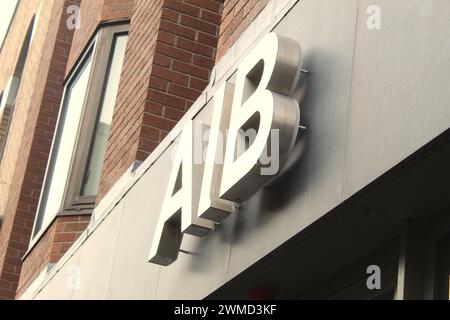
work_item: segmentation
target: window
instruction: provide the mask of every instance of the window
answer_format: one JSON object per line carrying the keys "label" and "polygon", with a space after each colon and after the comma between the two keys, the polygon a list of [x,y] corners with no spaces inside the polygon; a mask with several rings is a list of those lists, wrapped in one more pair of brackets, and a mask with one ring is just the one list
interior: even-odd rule
{"label": "window", "polygon": [[30,41],[33,41],[34,36],[36,32],[39,21],[39,19],[41,14],[43,3],[43,1],[41,1],[39,5],[38,10],[34,18],[32,30],[31,39]]}
{"label": "window", "polygon": [[19,89],[30,45],[35,18],[33,17],[30,23],[25,36],[13,74],[10,77],[4,91],[4,96],[0,105],[0,161],[2,160],[6,145],[9,131],[16,101],[16,99]]}
{"label": "window", "polygon": [[121,71],[123,63],[125,50],[127,39],[127,35],[116,35],[114,41],[114,47],[113,54],[108,67],[108,73],[103,94],[99,113],[88,161],[84,175],[83,183],[81,191],[81,196],[94,196],[97,194],[100,178],[101,171],[112,119],[116,96],[118,89]]}
{"label": "window", "polygon": [[45,178],[44,185],[39,204],[33,234],[33,241],[37,240],[57,215],[71,214],[75,211],[79,214],[92,212],[100,181],[100,177],[115,104],[128,36],[128,25],[115,25],[101,28],[84,55],[66,82],[63,99]]}
{"label": "window", "polygon": [[19,78],[15,76],[11,76],[9,79],[5,88],[5,94],[4,99],[2,96],[2,101],[0,105],[0,163],[3,158],[4,150],[6,146],[7,138],[9,131],[11,119],[19,84]]}
{"label": "window", "polygon": [[70,163],[77,134],[77,128],[80,121],[83,104],[87,90],[87,86],[92,65],[92,55],[90,52],[88,56],[83,62],[81,69],[73,80],[67,85],[65,101],[62,112],[60,116],[60,125],[58,129],[58,138],[54,143],[54,153],[51,160],[52,164],[46,174],[46,181],[48,178],[48,186],[46,183],[45,196],[40,205],[38,219],[36,223],[36,231],[39,231],[42,225],[47,225],[53,216],[49,214],[41,214],[41,212],[52,212],[57,213],[60,209],[61,201],[63,197],[64,187],[67,181]]}

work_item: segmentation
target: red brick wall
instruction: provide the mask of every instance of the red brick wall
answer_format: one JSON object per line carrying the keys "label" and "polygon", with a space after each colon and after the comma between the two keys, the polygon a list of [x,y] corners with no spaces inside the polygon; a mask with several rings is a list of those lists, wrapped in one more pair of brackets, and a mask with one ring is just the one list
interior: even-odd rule
{"label": "red brick wall", "polygon": [[67,73],[70,71],[82,52],[85,48],[95,31],[100,21],[102,10],[103,0],[81,0],[80,9],[80,29],[74,30],[73,40],[70,52],[70,54],[67,66]]}
{"label": "red brick wall", "polygon": [[[163,0],[153,1],[137,0],[135,4],[135,12],[131,20],[129,35],[121,79],[120,81],[108,146],[106,151],[99,194],[105,193],[121,174],[120,168],[126,168],[135,158],[137,150],[137,144],[140,124],[139,120],[141,116],[149,81],[156,39],[156,34],[160,19]],[[153,132],[155,140],[159,138]]]}
{"label": "red brick wall", "polygon": [[106,21],[128,19],[132,16],[135,0],[81,0],[80,11],[81,24],[80,29],[76,29],[73,38],[73,42],[67,67],[67,72],[69,72],[83,51],[95,32],[99,24]]}
{"label": "red brick wall", "polygon": [[[5,91],[8,81],[17,68],[17,62],[21,59],[19,58],[27,32],[33,16],[38,9],[38,4],[36,0],[21,1],[19,5],[0,53],[0,90]],[[4,212],[10,188],[12,176],[17,160],[18,144],[14,145],[5,140],[6,144],[4,143],[5,151],[0,162],[0,217]],[[16,101],[16,106],[14,114],[21,115],[22,119],[26,117],[26,113],[20,110],[24,106]],[[23,135],[20,129],[17,133],[9,130],[9,137],[19,138]],[[30,89],[28,95],[22,100],[27,101],[32,93]],[[6,92],[2,97],[6,100]],[[12,138],[7,140],[12,141]],[[37,59],[37,57],[32,58]]]}
{"label": "red brick wall", "polygon": [[[26,117],[25,133],[20,144],[19,157],[14,169],[10,195],[7,200],[3,226],[0,232],[0,298],[14,298],[16,294],[20,295],[48,264],[57,262],[89,224],[89,216],[74,216],[58,217],[22,263],[21,259],[28,247],[60,103],[65,75],[72,67],[102,21],[127,19],[132,16],[129,39],[100,186],[99,200],[135,160],[144,160],[153,150],[189,108],[206,86],[216,57],[220,58],[265,6],[268,0],[226,0],[224,4],[219,0],[66,0],[63,8],[60,4],[48,19],[60,22],[59,26],[49,27],[54,31],[36,35],[34,42],[45,41],[46,54],[39,63],[39,74],[37,78],[43,80],[35,85],[33,99]],[[81,29],[71,32],[66,27],[66,6],[81,2]]]}
{"label": "red brick wall", "polygon": [[[50,21],[60,21],[60,25],[53,23],[49,25],[49,29],[44,33],[36,36],[35,41],[43,41],[42,50],[45,50],[46,58],[41,60],[38,70],[38,79],[42,79],[35,87],[35,98],[31,103],[25,126],[24,135],[20,144],[19,154],[15,169],[11,187],[5,210],[4,221],[0,235],[0,298],[14,298],[22,266],[22,258],[28,248],[36,211],[46,167],[48,157],[63,90],[63,81],[73,33],[67,29],[64,15],[62,13],[68,5],[77,4],[77,0],[68,0],[55,7],[53,11],[47,12]],[[41,261],[33,266],[33,271],[41,269]],[[26,273],[32,271],[26,269]]]}
{"label": "red brick wall", "polygon": [[131,18],[133,13],[134,5],[135,0],[104,0],[102,11],[101,21],[119,20],[126,18]]}
{"label": "red brick wall", "polygon": [[98,200],[100,200],[118,179],[132,164],[134,160],[144,160],[155,148],[197,98],[206,86],[214,63],[222,6],[222,0],[161,0],[155,1],[137,0],[132,20],[123,70],[102,175]]}
{"label": "red brick wall", "polygon": [[55,235],[50,252],[49,263],[57,263],[60,259],[85,230],[90,222],[90,215],[76,215],[74,216],[61,216],[57,217],[56,223]]}
{"label": "red brick wall", "polygon": [[50,227],[40,239],[39,241],[33,249],[33,250],[26,258],[21,268],[19,281],[17,285],[16,292],[16,296],[20,295],[32,282],[40,273],[48,267],[49,260],[51,249],[52,242],[53,242],[56,225],[54,224],[50,226]]}
{"label": "red brick wall", "polygon": [[79,237],[84,231],[89,223],[90,219],[90,215],[86,215],[82,216],[58,216],[55,222],[45,233],[24,261],[23,264],[16,296],[19,297],[28,287],[39,274],[50,264],[58,262],[61,258]]}
{"label": "red brick wall", "polygon": [[[35,136],[29,135],[34,139],[29,159],[39,166],[27,169],[23,185],[28,186],[27,177],[40,184],[35,185],[37,189],[32,191],[34,196],[30,200],[33,206],[29,208],[30,214],[36,212],[42,181],[45,174],[45,169],[61,99],[63,77],[81,53],[96,30],[100,22],[112,20],[120,20],[130,18],[135,0],[82,0],[80,8],[81,28],[69,33],[71,38],[67,37],[68,29],[66,25],[67,13],[64,9],[57,41],[44,96],[43,105],[38,116],[38,125],[35,132]],[[87,227],[90,216],[58,217],[43,237],[39,241],[26,258],[23,264],[18,293],[20,295],[42,270],[50,263],[56,263]],[[33,125],[34,121],[28,121],[28,125]],[[80,6],[79,1],[72,3]],[[18,170],[19,174],[23,170]]]}
{"label": "red brick wall", "polygon": [[265,7],[269,0],[225,0],[224,5],[220,29],[220,33],[216,59],[219,60],[235,42],[251,23]]}

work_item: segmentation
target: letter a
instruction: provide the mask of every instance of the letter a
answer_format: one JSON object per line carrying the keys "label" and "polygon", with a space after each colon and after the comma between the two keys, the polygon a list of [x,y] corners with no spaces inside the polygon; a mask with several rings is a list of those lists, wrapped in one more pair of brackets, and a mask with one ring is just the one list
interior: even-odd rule
{"label": "letter a", "polygon": [[379,266],[375,265],[372,265],[367,268],[367,274],[370,274],[366,282],[367,287],[369,290],[380,289],[381,289],[381,270]]}
{"label": "letter a", "polygon": [[190,121],[183,130],[179,144],[174,157],[172,170],[169,177],[168,186],[162,206],[161,213],[156,228],[149,257],[149,262],[166,266],[170,264],[177,259],[183,235],[185,233],[197,236],[203,236],[213,229],[213,222],[203,219],[197,217],[197,210],[200,187],[198,182],[201,177],[201,165],[194,164],[193,157],[193,121]]}

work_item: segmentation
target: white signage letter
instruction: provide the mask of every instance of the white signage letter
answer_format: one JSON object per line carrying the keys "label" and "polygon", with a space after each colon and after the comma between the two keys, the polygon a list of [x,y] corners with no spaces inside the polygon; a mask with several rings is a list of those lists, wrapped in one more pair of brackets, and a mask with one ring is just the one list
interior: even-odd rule
{"label": "white signage letter", "polygon": [[[289,96],[293,91],[298,82],[301,70],[301,50],[299,44],[292,40],[270,33],[254,48],[238,68],[236,80],[235,93],[233,103],[220,191],[222,198],[236,202],[242,202],[246,200],[259,190],[264,184],[280,171],[287,159],[287,155],[292,148],[297,136],[300,117],[299,104]],[[278,148],[270,153],[279,155],[278,163],[275,170],[265,170],[273,174],[264,174],[263,168],[267,167],[267,163],[262,163],[261,158],[267,159],[266,148],[272,149],[273,144]],[[237,152],[239,141],[246,138],[241,133],[249,130],[256,130],[256,137],[249,143],[245,142],[247,146],[245,152]],[[271,142],[272,136],[279,137],[279,141],[275,143]],[[278,135],[271,135],[272,131],[277,131]]]}
{"label": "white signage letter", "polygon": [[234,210],[233,203],[219,198],[220,187],[222,176],[224,147],[224,143],[223,139],[226,135],[226,131],[230,122],[231,106],[233,97],[234,85],[229,83],[224,83],[216,92],[213,99],[213,113],[211,123],[204,169],[202,187],[200,195],[199,209],[198,216],[204,218],[217,222],[219,222],[227,217]]}
{"label": "white signage letter", "polygon": [[167,190],[164,198],[160,216],[156,228],[149,257],[150,262],[166,266],[176,260],[180,249],[183,233],[187,233],[197,236],[203,236],[213,229],[213,222],[202,219],[197,217],[197,206],[200,189],[199,180],[201,176],[201,164],[194,164],[193,145],[193,121],[189,121],[183,131],[174,157],[172,170],[169,177]]}

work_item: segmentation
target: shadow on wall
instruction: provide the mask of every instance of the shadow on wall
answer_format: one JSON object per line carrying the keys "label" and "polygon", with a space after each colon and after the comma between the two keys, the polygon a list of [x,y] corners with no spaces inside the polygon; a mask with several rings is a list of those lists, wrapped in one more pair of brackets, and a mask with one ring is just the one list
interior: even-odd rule
{"label": "shadow on wall", "polygon": [[[315,124],[315,114],[326,112],[326,108],[333,106],[323,105],[321,90],[330,84],[323,82],[329,72],[335,72],[334,68],[338,68],[341,61],[335,57],[330,57],[327,53],[310,51],[303,57],[303,68],[309,71],[309,75],[303,75],[298,84],[293,96],[299,103],[301,115],[299,125],[306,127],[306,130],[300,130],[297,140],[286,164],[279,175],[271,181],[260,191],[242,205],[242,207],[216,227],[214,233],[205,237],[212,237],[219,234],[222,241],[229,244],[240,241],[246,235],[246,230],[259,227],[268,223],[276,217],[276,213],[281,211],[301,195],[305,193],[312,180],[319,179],[316,175],[320,173],[321,162],[312,162],[318,155],[311,157],[311,152],[318,153],[317,147],[311,149],[311,140],[324,133],[320,131],[320,124]],[[210,246],[214,245],[214,241],[202,241],[193,254],[203,252]],[[324,58],[334,62],[324,68],[321,62]],[[197,264],[196,267],[206,267]]]}
{"label": "shadow on wall", "polygon": [[[299,135],[288,161],[279,176],[263,189],[263,195],[262,199],[264,207],[268,209],[263,212],[267,213],[276,212],[287,206],[291,200],[300,194],[304,193],[309,181],[314,177],[310,176],[312,172],[317,172],[321,169],[310,170],[309,150],[310,146],[311,134],[315,128],[313,123],[312,108],[325,108],[320,103],[317,96],[314,95],[317,78],[314,73],[314,67],[317,63],[314,58],[318,54],[314,53],[309,53],[303,59],[303,68],[311,73],[304,79],[300,79],[293,97],[299,102],[300,110],[300,125],[306,128],[303,130],[299,130]],[[318,165],[321,163],[316,163],[313,165]]]}
{"label": "shadow on wall", "polygon": [[[316,141],[330,140],[325,136],[330,134],[330,130],[320,129],[328,123],[316,115],[326,114],[328,110],[338,107],[327,103],[324,91],[335,89],[335,84],[330,81],[329,74],[338,73],[342,62],[340,58],[322,50],[313,50],[304,53],[302,69],[309,70],[309,75],[300,80],[293,96],[300,104],[300,125],[306,127],[306,130],[300,130],[298,138],[287,162],[281,173],[253,197],[243,204],[242,208],[235,213],[233,236],[235,242],[245,236],[246,230],[260,227],[269,223],[276,218],[278,213],[305,194],[311,185],[311,181],[320,181],[324,178],[322,166],[326,166],[328,161],[323,161],[323,149],[329,147],[321,143],[317,144]],[[240,211],[246,213],[240,215]],[[311,145],[311,141],[316,142]]]}
{"label": "shadow on wall", "polygon": [[314,74],[312,70],[315,63],[310,61],[314,55],[305,55],[303,65],[305,69],[309,71],[309,75],[302,74],[295,91],[293,97],[299,103],[301,116],[299,125],[306,127],[306,130],[299,130],[298,136],[295,144],[285,165],[280,174],[272,180],[260,191],[242,205],[242,209],[239,209],[221,225],[217,226],[217,231],[221,232],[223,240],[229,243],[237,241],[245,236],[246,228],[257,228],[262,225],[269,223],[272,218],[275,218],[275,213],[281,210],[300,194],[304,193],[308,186],[310,161],[306,158],[308,153],[308,142],[310,139],[308,132],[310,123],[309,109],[318,105],[316,99],[310,97],[308,88],[311,87]]}

